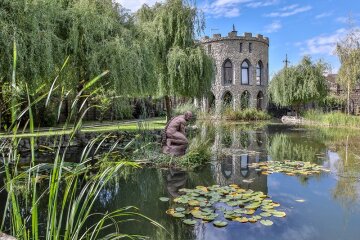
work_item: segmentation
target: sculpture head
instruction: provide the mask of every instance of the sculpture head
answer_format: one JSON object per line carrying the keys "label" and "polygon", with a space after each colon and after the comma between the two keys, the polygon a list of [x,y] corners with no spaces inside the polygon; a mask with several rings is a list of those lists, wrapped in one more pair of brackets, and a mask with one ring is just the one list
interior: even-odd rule
{"label": "sculpture head", "polygon": [[192,119],[193,115],[191,111],[186,111],[184,114],[185,120],[188,121]]}

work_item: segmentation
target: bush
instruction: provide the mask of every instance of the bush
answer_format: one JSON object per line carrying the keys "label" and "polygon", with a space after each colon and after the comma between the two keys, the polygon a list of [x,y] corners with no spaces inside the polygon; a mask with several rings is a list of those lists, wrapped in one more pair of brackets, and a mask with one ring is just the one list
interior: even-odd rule
{"label": "bush", "polygon": [[238,121],[251,121],[268,120],[271,118],[269,114],[263,111],[260,111],[256,109],[252,108],[250,108],[242,110],[233,110],[232,108],[228,107],[224,109],[224,111],[222,113],[222,118],[229,120]]}

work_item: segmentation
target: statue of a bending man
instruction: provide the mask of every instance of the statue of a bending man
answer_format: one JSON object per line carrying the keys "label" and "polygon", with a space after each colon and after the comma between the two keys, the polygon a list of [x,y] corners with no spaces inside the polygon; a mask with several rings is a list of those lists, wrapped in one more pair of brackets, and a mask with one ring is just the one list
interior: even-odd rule
{"label": "statue of a bending man", "polygon": [[174,156],[180,156],[184,155],[188,146],[188,139],[186,138],[185,127],[186,123],[193,117],[192,112],[188,111],[181,115],[175,117],[169,121],[165,128],[165,131],[163,145],[163,153],[168,154],[170,154]]}

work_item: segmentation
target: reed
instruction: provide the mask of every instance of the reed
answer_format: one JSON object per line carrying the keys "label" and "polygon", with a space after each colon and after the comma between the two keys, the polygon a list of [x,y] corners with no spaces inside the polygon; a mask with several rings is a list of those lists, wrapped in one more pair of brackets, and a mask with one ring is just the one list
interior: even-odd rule
{"label": "reed", "polygon": [[[19,239],[44,239],[48,240],[55,239],[109,239],[132,238],[144,238],[140,236],[132,236],[121,233],[120,222],[133,220],[139,217],[149,221],[157,227],[161,227],[158,223],[140,214],[135,207],[125,207],[112,212],[98,213],[94,212],[94,205],[104,187],[115,177],[128,167],[137,168],[138,164],[114,156],[113,152],[117,148],[119,141],[115,142],[106,153],[100,151],[101,146],[109,135],[101,134],[96,139],[90,139],[79,157],[78,163],[68,163],[65,157],[70,148],[69,144],[64,147],[64,137],[67,129],[71,128],[70,141],[81,128],[83,116],[93,107],[84,108],[84,101],[79,100],[86,90],[89,97],[97,91],[91,88],[108,72],[104,72],[87,83],[84,87],[76,96],[71,108],[70,115],[64,125],[63,129],[57,137],[57,144],[52,162],[46,163],[37,163],[35,147],[36,138],[32,109],[42,100],[46,99],[46,107],[51,100],[51,97],[58,88],[57,83],[58,75],[53,82],[49,91],[31,101],[28,90],[26,102],[28,107],[20,111],[18,102],[14,100],[11,108],[12,124],[8,130],[12,137],[0,142],[0,154],[1,160],[0,172],[4,177],[4,186],[1,187],[0,191],[6,191],[7,197],[3,218],[1,222],[0,231],[6,232]],[[21,133],[20,122],[26,121],[23,131],[29,125],[31,152],[30,150],[31,160],[25,167],[20,165],[20,159],[18,149],[18,145],[21,140],[17,135]],[[89,218],[99,219],[95,224],[89,225]],[[122,149],[123,152],[132,147],[132,141]],[[14,68],[13,86],[16,90],[15,67]],[[14,47],[14,67],[16,65],[16,48]],[[95,164],[92,158],[94,155],[99,156]],[[67,63],[67,59],[59,72],[59,75]],[[76,119],[78,120],[72,123],[69,119]],[[78,107],[79,102],[83,103]]]}

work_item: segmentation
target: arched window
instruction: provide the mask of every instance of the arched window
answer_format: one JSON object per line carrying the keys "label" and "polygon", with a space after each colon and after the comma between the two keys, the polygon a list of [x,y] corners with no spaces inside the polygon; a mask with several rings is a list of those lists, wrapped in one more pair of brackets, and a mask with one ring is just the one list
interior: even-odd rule
{"label": "arched window", "polygon": [[227,106],[231,106],[232,104],[232,95],[228,90],[223,96],[223,104]]}
{"label": "arched window", "polygon": [[243,177],[246,178],[248,177],[250,172],[249,173],[249,168],[248,163],[249,165],[249,155],[245,154],[240,156],[240,172]]}
{"label": "arched window", "polygon": [[250,94],[246,89],[241,95],[240,99],[241,109],[244,109],[249,108],[250,98]]}
{"label": "arched window", "polygon": [[233,172],[233,161],[232,156],[226,156],[225,159],[222,160],[221,166],[223,175],[226,179],[230,178]]}
{"label": "arched window", "polygon": [[241,76],[242,76],[241,80],[241,84],[246,85],[250,84],[249,83],[249,65],[247,61],[244,61],[241,66],[242,72]]}
{"label": "arched window", "polygon": [[228,59],[227,59],[224,64],[223,66],[224,76],[224,81],[223,79],[224,85],[228,85],[232,84],[233,76],[233,69],[231,61]]}
{"label": "arched window", "polygon": [[258,85],[262,85],[263,71],[263,66],[261,61],[259,61],[256,66],[256,84]]}
{"label": "arched window", "polygon": [[259,92],[257,95],[257,108],[258,110],[262,110],[263,101],[264,97],[263,93],[260,91]]}

